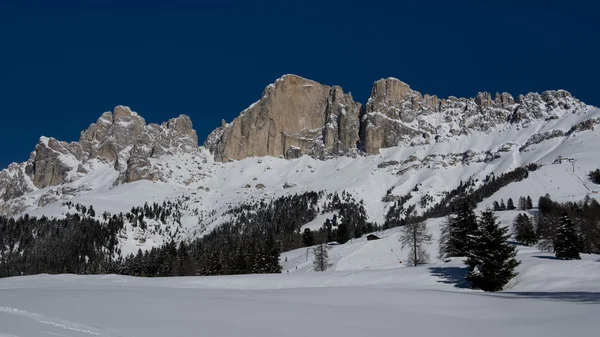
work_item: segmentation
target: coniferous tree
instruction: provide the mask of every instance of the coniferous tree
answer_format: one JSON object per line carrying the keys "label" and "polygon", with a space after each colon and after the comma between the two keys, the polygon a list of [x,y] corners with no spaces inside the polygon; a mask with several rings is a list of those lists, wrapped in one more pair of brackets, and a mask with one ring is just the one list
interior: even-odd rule
{"label": "coniferous tree", "polygon": [[514,210],[515,208],[514,203],[512,199],[513,198],[509,198],[507,202],[506,209],[509,210]]}
{"label": "coniferous tree", "polygon": [[580,247],[579,238],[572,221],[566,213],[563,213],[560,224],[557,229],[554,241],[554,247],[556,258],[566,260],[580,259],[579,251]]}
{"label": "coniferous tree", "polygon": [[596,184],[600,184],[600,169],[596,169],[595,171],[591,171],[589,174],[590,181],[591,180]]}
{"label": "coniferous tree", "polygon": [[303,242],[304,246],[308,247],[313,246],[315,242],[315,238],[312,232],[309,228],[305,228],[303,234]]}
{"label": "coniferous tree", "polygon": [[507,209],[503,199],[502,198],[500,203],[499,210],[501,211],[505,211]]}
{"label": "coniferous tree", "polygon": [[515,236],[516,241],[524,245],[530,246],[538,242],[537,235],[535,231],[534,227],[529,217],[525,214],[518,214],[513,223],[513,232]]}
{"label": "coniferous tree", "polygon": [[329,247],[325,244],[321,243],[314,248],[314,257],[313,266],[315,271],[323,271],[327,270],[328,266],[328,251]]}
{"label": "coniferous tree", "polygon": [[343,222],[339,224],[337,232],[337,241],[338,243],[343,244],[350,240],[350,232],[348,227],[350,227],[344,222]]}
{"label": "coniferous tree", "polygon": [[526,205],[527,203],[527,208],[528,210],[533,208],[532,200],[530,196],[527,196]]}
{"label": "coniferous tree", "polygon": [[589,254],[596,253],[600,253],[600,204],[593,198],[586,197],[582,204],[581,213],[577,221],[579,225],[578,227],[578,231],[580,235],[581,247],[581,252]]}
{"label": "coniferous tree", "polygon": [[440,257],[449,257],[466,256],[466,255],[473,245],[475,238],[471,235],[478,230],[477,218],[471,206],[467,201],[463,201],[458,208],[455,216],[449,216],[442,229],[442,234],[440,238]]}
{"label": "coniferous tree", "polygon": [[521,196],[518,201],[518,208],[522,210],[527,210],[527,203],[525,198]]}
{"label": "coniferous tree", "polygon": [[516,255],[516,251],[515,247],[507,242],[508,237],[507,232],[508,228],[500,228],[492,211],[483,211],[479,220],[478,229],[474,235],[477,239],[475,244],[469,253],[466,261],[468,272],[466,280],[471,282],[473,288],[488,291],[500,291],[517,274],[514,270],[521,263],[515,259]]}
{"label": "coniferous tree", "polygon": [[494,211],[500,211],[500,203],[499,205],[498,201],[494,201],[493,203],[493,207]]}
{"label": "coniferous tree", "polygon": [[432,236],[428,230],[425,222],[413,222],[402,227],[400,239],[403,248],[408,245],[410,248],[408,259],[409,264],[415,266],[429,262],[429,256],[423,245],[432,243]]}
{"label": "coniferous tree", "polygon": [[558,206],[552,201],[548,195],[539,198],[538,205],[539,211],[536,216],[538,243],[539,248],[543,251],[550,252],[554,252],[554,247],[556,232],[561,220],[560,214],[558,211]]}

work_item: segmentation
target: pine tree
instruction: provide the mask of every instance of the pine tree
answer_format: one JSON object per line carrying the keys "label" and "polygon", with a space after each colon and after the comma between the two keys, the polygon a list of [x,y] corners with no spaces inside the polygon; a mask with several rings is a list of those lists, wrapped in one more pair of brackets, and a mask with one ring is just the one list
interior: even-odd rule
{"label": "pine tree", "polygon": [[400,239],[403,249],[406,245],[410,247],[409,258],[408,257],[409,264],[416,266],[419,264],[427,263],[429,260],[429,256],[423,246],[425,244],[430,244],[432,241],[432,236],[427,229],[425,222],[413,222],[415,223],[410,223],[402,227]]}
{"label": "pine tree", "polygon": [[512,199],[513,198],[509,198],[507,202],[506,209],[509,210],[514,210],[515,208],[514,203]]}
{"label": "pine tree", "polygon": [[596,169],[595,171],[590,171],[588,177],[589,175],[590,180],[596,184],[600,184],[600,169]]}
{"label": "pine tree", "polygon": [[509,235],[507,235],[508,229],[499,227],[495,216],[492,211],[484,211],[481,215],[478,226],[478,230],[474,235],[476,238],[476,243],[473,248],[469,253],[466,261],[468,272],[466,280],[471,282],[473,288],[488,291],[500,291],[517,274],[514,270],[521,263],[515,259],[516,255],[516,251],[515,247],[507,242]]}
{"label": "pine tree", "polygon": [[314,236],[312,232],[309,228],[305,228],[302,239],[303,241],[304,246],[309,247],[314,245],[315,240]]}
{"label": "pine tree", "polygon": [[566,260],[580,259],[579,249],[580,247],[578,235],[572,221],[566,213],[563,213],[560,224],[557,229],[554,241],[554,247],[556,258]]}
{"label": "pine tree", "polygon": [[525,214],[518,214],[513,223],[513,232],[515,236],[516,241],[524,245],[530,246],[537,243],[538,239],[533,225],[529,217]]}
{"label": "pine tree", "polygon": [[501,211],[505,211],[507,209],[503,199],[501,199],[499,210]]}
{"label": "pine tree", "polygon": [[493,203],[493,207],[494,211],[500,211],[500,203],[499,205],[498,201],[494,201]]}
{"label": "pine tree", "polygon": [[328,251],[329,247],[323,243],[318,245],[314,248],[314,257],[313,266],[315,271],[323,271],[327,270],[328,266]]}
{"label": "pine tree", "polygon": [[528,210],[533,208],[532,200],[530,196],[527,196],[527,202],[526,200],[527,208]]}
{"label": "pine tree", "polygon": [[339,224],[337,234],[337,242],[341,244],[343,244],[350,240],[350,232],[348,227],[350,227],[344,222],[343,222]]}
{"label": "pine tree", "polygon": [[449,216],[442,229],[442,234],[440,238],[440,257],[450,257],[465,256],[474,244],[474,239],[471,234],[476,232],[478,227],[477,222],[477,218],[471,206],[467,201],[462,201],[458,208],[455,216]]}
{"label": "pine tree", "polygon": [[522,210],[526,210],[527,209],[527,205],[526,200],[525,198],[521,196],[518,201],[518,208]]}

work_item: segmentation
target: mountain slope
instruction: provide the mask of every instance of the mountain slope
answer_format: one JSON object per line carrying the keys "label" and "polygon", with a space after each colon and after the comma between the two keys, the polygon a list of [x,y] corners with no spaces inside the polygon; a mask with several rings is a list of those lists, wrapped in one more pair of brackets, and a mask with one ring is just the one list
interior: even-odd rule
{"label": "mountain slope", "polygon": [[[177,240],[201,236],[231,218],[227,210],[244,203],[272,200],[281,196],[309,191],[346,192],[363,201],[369,220],[382,225],[389,206],[410,192],[412,196],[404,206],[414,205],[418,214],[440,200],[451,190],[471,179],[478,185],[490,174],[498,175],[531,163],[542,165],[525,180],[510,184],[479,204],[484,208],[494,201],[528,195],[534,200],[548,193],[558,201],[579,200],[588,195],[595,197],[598,187],[587,179],[587,173],[599,167],[600,131],[593,126],[600,118],[600,110],[579,102],[564,90],[521,96],[515,102],[506,94],[498,95],[494,101],[486,93],[471,99],[438,100],[418,93],[396,79],[376,81],[371,98],[362,113],[362,119],[383,130],[385,142],[361,153],[360,144],[373,144],[366,135],[370,132],[357,130],[355,147],[346,142],[342,151],[326,153],[344,153],[353,155],[317,159],[312,156],[286,159],[273,156],[242,158],[254,153],[245,151],[234,161],[226,162],[219,148],[223,138],[223,127],[217,130],[207,139],[208,148],[197,146],[197,138],[188,117],[182,116],[162,125],[146,125],[142,118],[126,107],[117,107],[113,113],[106,113],[82,135],[80,142],[70,144],[43,137],[28,163],[12,165],[0,173],[0,214],[17,215],[25,212],[33,216],[62,216],[73,211],[65,202],[93,205],[99,219],[104,212],[117,214],[147,203],[177,202],[182,208],[181,224],[177,226]],[[286,114],[284,103],[271,101],[278,99],[295,99],[294,90],[316,90],[317,83],[289,75],[266,89],[271,103],[258,102],[242,113],[241,119],[232,122],[239,125],[246,115],[252,115],[253,124],[266,110],[270,114]],[[172,239],[174,232],[135,228],[128,224],[120,244],[123,254],[149,249]],[[323,86],[316,106],[327,107],[341,97],[350,100],[334,87]],[[552,164],[558,156],[572,158],[574,162]],[[304,116],[294,115],[283,118],[288,123],[296,123]],[[413,134],[404,132],[405,128],[419,131]],[[294,112],[310,113],[311,108]],[[245,144],[250,147],[252,135]],[[391,125],[403,126],[386,130]],[[380,123],[385,116],[389,123]],[[302,103],[302,97],[293,106]]]}

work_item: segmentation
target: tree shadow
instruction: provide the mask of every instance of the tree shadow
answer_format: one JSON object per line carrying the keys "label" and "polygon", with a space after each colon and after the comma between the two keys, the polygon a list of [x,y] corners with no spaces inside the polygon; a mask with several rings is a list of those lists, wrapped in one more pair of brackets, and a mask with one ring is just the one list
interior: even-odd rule
{"label": "tree shadow", "polygon": [[569,302],[592,303],[600,303],[600,292],[502,292],[502,295],[514,295],[523,298],[556,300]]}
{"label": "tree shadow", "polygon": [[468,272],[467,268],[455,267],[430,267],[431,275],[438,277],[438,282],[448,284],[452,284],[458,288],[471,288],[470,282],[464,279]]}
{"label": "tree shadow", "polygon": [[533,256],[533,257],[541,259],[557,260],[559,260],[554,256]]}

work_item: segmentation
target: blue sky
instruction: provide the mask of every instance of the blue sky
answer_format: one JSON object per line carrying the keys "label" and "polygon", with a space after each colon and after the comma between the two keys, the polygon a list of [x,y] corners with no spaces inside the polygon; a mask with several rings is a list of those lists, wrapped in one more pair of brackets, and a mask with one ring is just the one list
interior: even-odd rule
{"label": "blue sky", "polygon": [[224,119],[230,121],[259,97],[264,87],[285,73],[294,73],[330,85],[340,85],[360,102],[366,102],[373,81],[383,77],[397,77],[423,93],[472,97],[479,91],[522,93],[563,88],[587,103],[600,106],[600,39],[599,6],[592,1],[421,1],[417,2],[263,1],[51,1],[3,0],[0,5],[0,110],[2,118],[0,134],[0,168],[11,162],[26,160],[42,134],[71,142],[104,112],[119,104],[129,105],[149,122],[162,122],[183,112],[191,116],[201,142]]}

